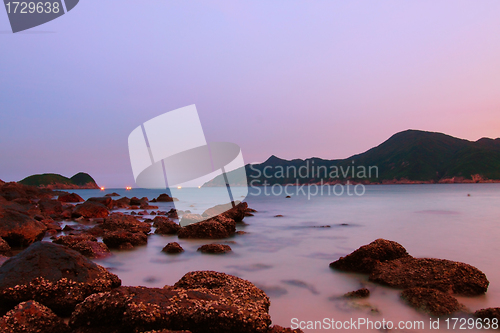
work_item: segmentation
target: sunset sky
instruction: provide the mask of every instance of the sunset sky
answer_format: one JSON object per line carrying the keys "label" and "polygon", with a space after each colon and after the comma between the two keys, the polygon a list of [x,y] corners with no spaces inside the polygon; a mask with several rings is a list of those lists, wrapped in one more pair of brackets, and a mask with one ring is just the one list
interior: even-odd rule
{"label": "sunset sky", "polygon": [[31,174],[51,172],[69,176],[81,171],[90,173],[99,184],[108,187],[134,186],[127,145],[129,132],[144,122],[165,112],[196,103],[207,141],[229,141],[240,145],[246,162],[263,161],[273,154],[283,158],[345,158],[376,146],[397,132],[408,129],[435,131],[471,140],[487,137],[500,138],[500,0],[339,1],[272,0],[224,1],[82,0],[71,12],[51,22],[17,34],[12,34],[6,12],[0,8],[0,179],[7,181],[19,180]]}

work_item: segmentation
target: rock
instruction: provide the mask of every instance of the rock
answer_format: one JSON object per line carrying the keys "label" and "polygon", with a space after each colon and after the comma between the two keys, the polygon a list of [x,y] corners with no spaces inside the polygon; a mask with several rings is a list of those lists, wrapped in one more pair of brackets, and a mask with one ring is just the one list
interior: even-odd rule
{"label": "rock", "polygon": [[134,246],[145,245],[147,244],[147,235],[141,232],[131,232],[123,230],[119,230],[117,231],[113,231],[105,232],[103,238],[103,242],[110,248],[125,249],[129,249]]}
{"label": "rock", "polygon": [[106,245],[100,242],[97,242],[97,239],[91,235],[85,234],[81,234],[79,235],[73,235],[61,236],[54,239],[53,242],[54,243],[66,246],[78,252],[87,257],[92,258],[102,258],[110,255],[110,251]]}
{"label": "rock", "polygon": [[233,207],[232,203],[224,204],[215,206],[206,210],[202,215],[204,218],[213,217],[222,214],[227,218],[232,219],[236,222],[241,222],[245,216],[249,205],[245,202],[237,202],[235,207]]}
{"label": "rock", "polygon": [[474,316],[475,316],[482,319],[490,319],[490,324],[491,322],[491,320],[496,319],[500,322],[500,308],[484,308],[486,309],[481,309],[476,311],[474,314]]}
{"label": "rock", "polygon": [[359,290],[349,292],[343,295],[343,297],[348,298],[365,298],[369,297],[370,293],[370,291],[369,290],[365,288],[360,288],[362,289],[357,289]]}
{"label": "rock", "polygon": [[168,243],[162,250],[164,252],[171,254],[175,254],[179,253],[184,252],[184,249],[176,242],[170,242],[172,243]]}
{"label": "rock", "polygon": [[51,217],[52,218],[58,218],[63,211],[63,208],[61,202],[57,200],[49,199],[41,199],[38,203],[41,212],[46,215]]}
{"label": "rock", "polygon": [[109,197],[105,196],[103,197],[92,197],[87,200],[88,201],[101,203],[109,209],[113,209],[113,199]]}
{"label": "rock", "polygon": [[116,208],[129,208],[130,206],[130,199],[126,197],[124,197],[117,200],[113,200],[113,207]]}
{"label": "rock", "polygon": [[[2,255],[0,255],[0,266],[4,264],[2,263],[4,263],[9,259],[10,259],[9,257]],[[0,304],[0,312],[1,314],[1,309],[2,307]]]}
{"label": "rock", "polygon": [[108,197],[119,196],[121,195],[115,192],[111,193],[109,193],[104,196]]}
{"label": "rock", "polygon": [[172,219],[176,219],[180,218],[178,216],[177,210],[173,208],[171,208],[167,213],[166,211],[166,215],[170,218]]}
{"label": "rock", "polygon": [[281,326],[277,325],[273,325],[273,326],[269,328],[268,333],[304,333],[301,329],[297,329],[285,328]]}
{"label": "rock", "polygon": [[208,271],[189,272],[172,287],[158,288],[132,287],[121,287],[105,293],[95,294],[89,297],[77,306],[70,319],[70,326],[75,329],[83,327],[95,328],[104,327],[119,327],[123,333],[165,329],[172,330],[188,330],[194,332],[242,332],[266,332],[271,322],[268,312],[270,303],[264,292],[247,281],[227,274]]}
{"label": "rock", "polygon": [[141,333],[191,333],[191,331],[183,330],[180,331],[178,330],[173,331],[175,330],[161,329],[163,330],[155,330],[144,332]]}
{"label": "rock", "polygon": [[76,230],[74,228],[69,225],[65,225],[65,227],[61,230],[66,232],[68,231],[71,231]]}
{"label": "rock", "polygon": [[80,202],[84,202],[84,200],[82,197],[75,193],[69,193],[67,194],[63,194],[59,196],[57,200],[63,202],[75,203]]}
{"label": "rock", "polygon": [[8,256],[12,255],[11,248],[7,242],[2,238],[0,236],[0,255],[6,255]]}
{"label": "rock", "polygon": [[156,216],[153,221],[153,225],[156,229],[154,234],[167,234],[171,235],[176,234],[181,227],[178,224],[166,217],[160,216]]}
{"label": "rock", "polygon": [[400,258],[410,257],[405,248],[398,243],[383,239],[377,239],[371,243],[363,246],[356,250],[354,252],[331,263],[330,267],[338,270],[361,273],[371,273],[373,269],[378,262],[383,262]]}
{"label": "rock", "polygon": [[156,202],[173,202],[174,200],[175,199],[171,197],[167,194],[163,193],[158,196],[158,198],[156,198]]}
{"label": "rock", "polygon": [[14,305],[24,301],[34,300],[48,307],[58,314],[66,317],[72,312],[76,305],[92,294],[107,291],[120,286],[121,282],[119,278],[102,267],[94,263],[79,253],[66,247],[48,242],[37,242],[3,264],[0,268],[0,303]]}
{"label": "rock", "polygon": [[107,217],[109,214],[108,208],[104,205],[98,202],[92,201],[87,201],[82,204],[76,205],[71,215],[76,218],[80,217],[89,218],[100,218]]}
{"label": "rock", "polygon": [[[236,224],[234,220],[228,218],[221,215],[216,216],[216,217],[200,222],[188,225],[182,228],[178,232],[178,238],[214,239],[226,238],[234,234],[236,230]],[[194,215],[193,213],[188,215]],[[182,225],[182,219],[181,222]]]}
{"label": "rock", "polygon": [[19,303],[14,309],[10,310],[7,314],[0,318],[0,331],[14,333],[41,333],[45,332],[56,333],[69,333],[70,329],[61,318],[57,317],[49,308],[35,301],[30,300],[30,301]]}
{"label": "rock", "polygon": [[114,213],[105,218],[100,227],[105,230],[111,231],[124,230],[128,231],[133,233],[140,232],[147,234],[151,231],[151,226],[147,223],[139,221],[138,219],[132,216],[119,213]]}
{"label": "rock", "polygon": [[449,292],[460,295],[471,296],[484,294],[487,290],[489,283],[484,273],[472,266],[467,264],[447,260],[405,257],[400,259],[377,263],[368,280],[392,287],[403,289],[417,287],[437,289],[443,292]]}
{"label": "rock", "polygon": [[145,197],[144,197],[140,199],[136,197],[134,197],[130,199],[130,205],[133,206],[141,206],[141,204],[148,204],[148,199]]}
{"label": "rock", "polygon": [[63,230],[62,229],[60,225],[60,224],[51,219],[45,219],[41,221],[47,228],[47,231],[55,231],[56,233]]}
{"label": "rock", "polygon": [[36,220],[24,213],[15,210],[7,209],[3,209],[0,205],[0,237],[4,239],[11,247],[25,247],[36,241],[40,240],[44,237],[47,227],[41,222]]}
{"label": "rock", "polygon": [[285,217],[283,215],[279,214],[277,215],[273,216],[275,217]]}
{"label": "rock", "polygon": [[219,254],[230,252],[232,251],[231,247],[229,245],[219,244],[207,244],[198,248],[198,251],[201,251],[202,253]]}
{"label": "rock", "polygon": [[180,225],[184,227],[189,225],[194,224],[199,222],[204,221],[204,217],[198,214],[183,214],[182,218],[180,222]]}
{"label": "rock", "polygon": [[5,198],[7,201],[11,201],[15,199],[21,198],[28,199],[33,199],[50,198],[53,196],[51,190],[46,190],[37,188],[37,187],[25,185],[18,183],[14,182],[4,183],[4,184],[0,185],[0,196]]}
{"label": "rock", "polygon": [[286,198],[291,198],[291,196],[287,195]]}
{"label": "rock", "polygon": [[448,315],[458,311],[461,307],[456,298],[446,293],[434,289],[422,288],[412,288],[408,289],[405,289],[400,296],[411,306],[416,309],[435,316],[439,316]]}

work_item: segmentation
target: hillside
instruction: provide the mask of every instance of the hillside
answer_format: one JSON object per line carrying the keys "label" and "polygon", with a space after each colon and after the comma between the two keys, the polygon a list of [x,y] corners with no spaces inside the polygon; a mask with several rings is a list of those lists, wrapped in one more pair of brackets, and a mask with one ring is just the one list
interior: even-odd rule
{"label": "hillside", "polygon": [[25,185],[39,186],[37,187],[56,189],[98,189],[99,187],[91,176],[85,173],[80,172],[69,178],[63,176],[58,174],[53,174],[51,173],[34,175],[27,177],[18,182]]}
{"label": "hillside", "polygon": [[[245,166],[249,183],[254,181],[253,185],[262,185],[265,180],[270,184],[280,184],[297,183],[301,184],[346,182],[347,180],[360,183],[434,183],[487,182],[500,180],[500,139],[483,138],[475,142],[461,139],[440,133],[411,130],[407,130],[395,134],[383,143],[363,153],[352,156],[346,159],[334,160],[326,160],[318,158],[286,160],[273,156],[261,164],[249,165]],[[224,186],[224,181],[222,177],[217,177],[203,185],[206,186]],[[244,179],[240,179],[238,183],[243,184]]]}

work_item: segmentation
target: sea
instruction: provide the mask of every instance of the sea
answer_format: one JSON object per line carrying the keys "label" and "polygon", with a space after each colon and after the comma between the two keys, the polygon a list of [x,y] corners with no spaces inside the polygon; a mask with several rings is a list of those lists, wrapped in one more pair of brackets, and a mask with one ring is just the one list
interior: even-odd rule
{"label": "sea", "polygon": [[[221,240],[193,240],[179,239],[175,236],[150,235],[147,245],[127,251],[112,251],[112,256],[95,261],[119,276],[125,286],[161,287],[173,284],[189,271],[211,270],[234,275],[247,280],[264,290],[271,300],[270,313],[273,324],[295,328],[302,327],[304,332],[351,331],[410,332],[453,331],[478,331],[478,325],[467,312],[489,307],[500,307],[500,184],[414,184],[410,185],[368,185],[354,193],[338,195],[326,192],[312,196],[306,191],[294,191],[289,199],[284,193],[251,190],[245,200],[257,213],[244,219],[245,224],[236,228],[246,233]],[[401,291],[371,283],[366,275],[341,272],[329,269],[329,263],[378,238],[388,239],[402,244],[413,257],[437,258],[463,262],[474,266],[484,272],[490,282],[488,293],[475,297],[457,297],[466,311],[438,319],[409,307],[400,297]],[[108,189],[104,190],[73,190],[85,199],[114,192],[122,196],[154,199],[166,190],[126,189]],[[190,207],[191,213],[199,213],[216,204],[224,188],[182,188],[181,190],[213,199]],[[207,255],[196,251],[200,246],[212,242],[229,244],[233,252],[221,255]],[[346,293],[364,287],[370,289],[370,296],[365,299],[352,300],[341,297]],[[177,255],[164,254],[161,250],[168,242],[178,242],[186,251]],[[151,203],[159,206],[159,211],[174,208],[174,203]],[[78,222],[66,221],[70,225]]]}

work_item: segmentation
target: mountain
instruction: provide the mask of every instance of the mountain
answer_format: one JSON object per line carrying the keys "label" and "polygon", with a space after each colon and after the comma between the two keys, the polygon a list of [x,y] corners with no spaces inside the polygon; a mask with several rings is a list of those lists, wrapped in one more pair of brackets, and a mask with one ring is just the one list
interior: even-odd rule
{"label": "mountain", "polygon": [[25,185],[39,186],[37,187],[56,189],[98,189],[99,187],[91,176],[86,173],[80,172],[69,178],[63,176],[58,174],[53,174],[51,173],[34,175],[27,177],[18,182]]}
{"label": "mountain", "polygon": [[[481,182],[500,181],[500,138],[495,139],[483,138],[475,142],[457,138],[441,133],[412,130],[407,130],[395,134],[379,145],[363,153],[352,156],[346,159],[328,160],[318,158],[286,160],[273,156],[261,164],[245,165],[249,185],[253,181],[253,185],[263,185],[265,180],[269,184],[283,184],[344,183],[348,180],[355,183],[428,183]],[[219,176],[204,184],[204,186],[225,186],[223,177]],[[244,179],[240,179],[235,183],[244,184]]]}

